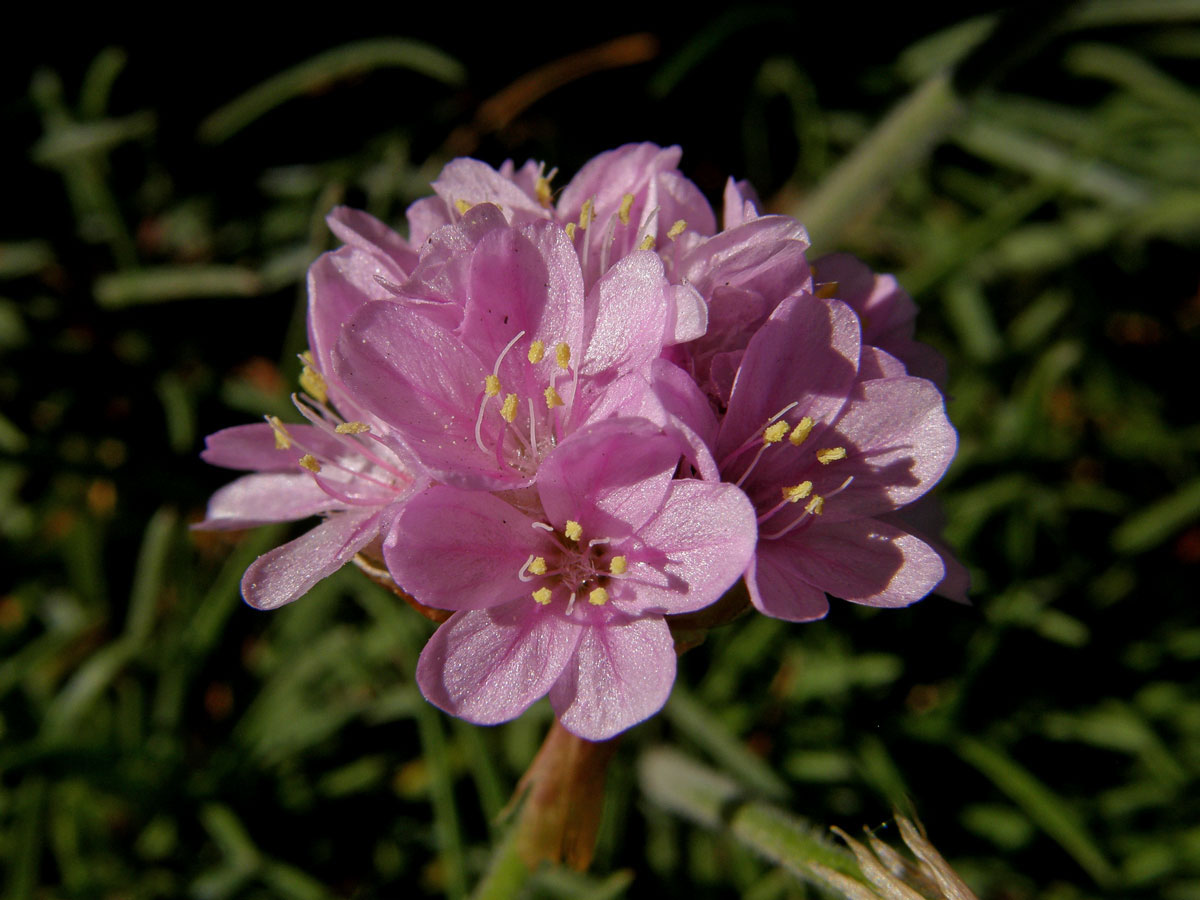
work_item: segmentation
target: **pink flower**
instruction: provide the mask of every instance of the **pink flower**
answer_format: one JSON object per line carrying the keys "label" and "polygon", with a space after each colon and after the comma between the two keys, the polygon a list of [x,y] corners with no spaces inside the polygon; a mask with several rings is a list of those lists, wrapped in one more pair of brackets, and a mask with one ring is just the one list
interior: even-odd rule
{"label": "pink flower", "polygon": [[[344,326],[333,360],[333,373],[361,406],[379,418],[436,481],[471,489],[508,489],[529,486],[546,456],[574,430],[612,415],[640,415],[679,430],[655,394],[654,383],[673,378],[658,358],[672,328],[671,290],[657,254],[635,250],[611,267],[585,292],[578,253],[562,227],[542,220],[520,227],[508,226],[489,203],[470,211],[460,224],[445,226],[431,238],[439,248],[435,273],[424,271],[424,257],[407,285],[396,287],[392,302],[363,304]],[[698,438],[691,455],[697,460],[708,453]],[[459,239],[463,228],[473,232],[470,242]]]}
{"label": "pink flower", "polygon": [[259,557],[247,570],[242,582],[243,597],[253,606],[270,610],[296,599],[374,542],[379,541],[403,501],[427,483],[380,420],[361,408],[330,371],[330,351],[345,319],[371,300],[390,296],[378,281],[405,277],[417,257],[396,234],[365,213],[339,208],[328,217],[330,228],[347,242],[347,246],[323,256],[311,267],[308,327],[311,350],[301,380],[307,394],[295,402],[311,425],[286,425],[278,420],[229,428],[208,436],[202,458],[213,465],[253,472],[218,490],[210,500],[206,518],[196,529],[240,529],[268,523],[322,516],[324,521],[304,535]]}
{"label": "pink flower", "polygon": [[414,476],[399,454],[364,421],[338,422],[330,410],[322,417],[310,410],[314,425],[286,425],[274,419],[271,423],[237,426],[208,436],[202,458],[213,465],[253,471],[217,491],[210,500],[206,519],[196,529],[240,529],[273,522],[297,520],[320,514],[325,520],[303,536],[261,555],[247,570],[242,581],[242,594],[250,604],[261,609],[273,609],[298,598],[381,536],[404,500],[426,482]]}
{"label": "pink flower", "polygon": [[737,374],[715,450],[724,479],[742,486],[758,511],[759,539],[746,579],[753,605],[770,616],[797,621],[817,619],[827,612],[826,592],[850,601],[877,606],[903,606],[922,598],[942,581],[947,571],[938,551],[898,523],[895,512],[925,494],[941,476],[955,453],[956,436],[945,415],[942,394],[932,382],[906,375],[902,365],[883,351],[862,344],[857,316],[843,303],[802,294],[785,300],[749,343]]}
{"label": "pink flower", "polygon": [[593,424],[569,436],[542,462],[535,489],[497,494],[436,485],[407,503],[383,549],[390,571],[420,603],[456,612],[434,635],[421,655],[417,677],[425,697],[443,709],[475,723],[492,724],[513,718],[546,693],[565,728],[591,741],[608,738],[653,714],[665,703],[675,676],[675,649],[664,615],[693,611],[714,602],[742,573],[754,547],[754,512],[741,491],[730,485],[673,478],[682,446],[647,420],[619,418]]}

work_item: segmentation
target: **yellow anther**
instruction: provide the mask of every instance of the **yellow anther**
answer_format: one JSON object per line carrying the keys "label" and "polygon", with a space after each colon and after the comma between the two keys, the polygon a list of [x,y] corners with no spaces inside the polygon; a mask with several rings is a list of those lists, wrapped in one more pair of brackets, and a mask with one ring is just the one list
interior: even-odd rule
{"label": "yellow anther", "polygon": [[790,425],[785,421],[779,421],[766,427],[763,434],[763,438],[764,444],[768,444],[780,442],[787,434]]}
{"label": "yellow anther", "polygon": [[539,556],[540,557],[535,557],[528,567],[528,572],[534,575],[544,575],[547,570],[547,565],[545,559]]}
{"label": "yellow anther", "polygon": [[532,592],[533,599],[540,605],[547,605],[551,602],[552,594],[550,589],[544,587]]}
{"label": "yellow anther", "polygon": [[578,541],[582,535],[582,527],[577,521],[571,520],[567,520],[564,530],[564,534],[570,541]]}
{"label": "yellow anther", "polygon": [[321,470],[321,465],[312,454],[305,454],[299,461],[300,465],[304,468],[314,473],[319,473]]}
{"label": "yellow anther", "polygon": [[812,431],[815,423],[809,416],[803,416],[793,429],[789,437],[790,443],[797,446],[804,442]]}
{"label": "yellow anther", "polygon": [[545,354],[545,345],[539,340],[534,340],[531,345],[528,352],[528,358],[529,362],[535,364],[541,362]]}
{"label": "yellow anther", "polygon": [[564,402],[552,384],[546,388],[544,392],[546,405],[548,409],[553,409],[556,407],[563,406]]}
{"label": "yellow anther", "polygon": [[327,385],[322,375],[312,367],[306,365],[302,370],[299,380],[302,389],[320,403],[325,403],[327,398]]}
{"label": "yellow anther", "polygon": [[590,604],[599,606],[605,604],[609,598],[608,592],[603,587],[598,587],[591,591],[588,598]]}
{"label": "yellow anther", "polygon": [[668,238],[674,241],[687,229],[687,224],[685,220],[681,219],[676,221],[668,231],[667,234]]}
{"label": "yellow anther", "polygon": [[516,393],[509,393],[504,400],[501,410],[501,415],[507,422],[512,423],[516,418],[518,403],[518,399]]}
{"label": "yellow anther", "polygon": [[501,391],[501,384],[497,375],[490,374],[485,377],[484,388],[485,386],[485,396],[490,397],[497,396]]}
{"label": "yellow anther", "polygon": [[577,225],[573,222],[566,223],[565,229],[568,239],[572,241],[574,240]]}
{"label": "yellow anther", "polygon": [[564,370],[569,368],[571,353],[569,346],[564,342],[557,344],[555,350],[556,362],[559,367]]}
{"label": "yellow anther", "polygon": [[635,197],[632,193],[625,193],[622,198],[621,204],[618,210],[618,217],[622,225],[628,225],[630,221],[630,213]]}
{"label": "yellow anther", "polygon": [[783,498],[793,503],[808,497],[812,493],[813,485],[811,481],[804,481],[796,485],[782,488],[782,492]]}
{"label": "yellow anther", "polygon": [[620,575],[624,574],[627,568],[627,558],[622,555],[613,557],[610,561],[609,566],[610,572],[615,575]]}
{"label": "yellow anther", "polygon": [[292,439],[281,420],[275,416],[267,416],[267,421],[271,427],[274,433],[275,449],[280,450],[287,449],[292,446]]}
{"label": "yellow anther", "polygon": [[817,451],[816,456],[819,462],[823,465],[827,465],[835,461],[846,458],[847,452],[844,447],[835,447],[822,449]]}
{"label": "yellow anther", "polygon": [[335,427],[335,431],[340,434],[358,434],[365,433],[370,431],[370,426],[362,422],[355,421],[342,423]]}
{"label": "yellow anther", "polygon": [[644,238],[639,245],[639,250],[653,250],[655,245],[655,240],[653,236],[648,234]]}
{"label": "yellow anther", "polygon": [[805,508],[805,511],[813,515],[820,515],[823,509],[824,499],[821,495],[814,495]]}
{"label": "yellow anther", "polygon": [[578,225],[581,230],[586,230],[592,221],[594,206],[594,198],[589,198],[583,202],[581,210]]}
{"label": "yellow anther", "polygon": [[[822,299],[827,299],[836,297],[839,287],[839,283],[835,281],[825,283],[819,286],[815,292],[816,297]],[[813,274],[815,275],[815,270]]]}
{"label": "yellow anther", "polygon": [[552,200],[552,192],[549,179],[540,175],[535,182],[535,192],[538,202],[545,207],[550,207]]}
{"label": "yellow anther", "polygon": [[458,199],[455,203],[456,208],[460,214],[464,214],[472,208],[472,204],[463,199]]}

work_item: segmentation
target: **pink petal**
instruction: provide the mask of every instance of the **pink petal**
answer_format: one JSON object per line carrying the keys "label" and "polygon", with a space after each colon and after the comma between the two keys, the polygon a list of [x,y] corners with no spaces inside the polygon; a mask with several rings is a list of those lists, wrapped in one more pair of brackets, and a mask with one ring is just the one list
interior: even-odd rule
{"label": "pink petal", "polygon": [[384,559],[398,584],[425,605],[451,610],[491,607],[530,595],[532,589],[517,576],[529,557],[542,551],[546,532],[533,529],[533,520],[491,493],[436,486],[411,499],[397,518],[383,546]]}
{"label": "pink petal", "polygon": [[727,181],[723,195],[723,207],[722,222],[725,230],[731,230],[739,225],[757,218],[762,205],[755,191],[747,181],[735,182],[731,176]]}
{"label": "pink petal", "polygon": [[417,262],[417,254],[399,234],[366,212],[339,205],[333,209],[326,218],[329,228],[343,242],[368,252],[383,254],[390,258],[401,272],[410,273]]}
{"label": "pink petal", "polygon": [[726,469],[725,457],[766,428],[769,419],[794,400],[799,402],[785,417],[792,423],[807,415],[817,423],[811,439],[819,439],[822,424],[832,421],[842,409],[857,376],[860,351],[858,318],[841,302],[819,300],[805,293],[784,300],[752,339],[741,362],[719,438],[716,455],[726,478],[740,474],[753,456],[747,452],[731,471]]}
{"label": "pink petal", "polygon": [[[363,308],[346,327],[334,356],[334,371],[358,401],[390,426],[410,450],[440,480],[461,486],[484,487],[510,486],[523,480],[499,465],[494,452],[485,452],[476,444],[474,426],[479,402],[483,395],[484,376],[490,370],[451,332],[394,303],[374,303]],[[498,415],[484,416],[483,439],[486,447],[496,447],[504,422]]]}
{"label": "pink petal", "polygon": [[676,656],[669,628],[660,617],[620,619],[605,624],[586,626],[572,660],[550,690],[551,703],[565,728],[580,737],[594,741],[608,739],[658,712],[668,699],[676,671]]}
{"label": "pink petal", "polygon": [[339,569],[378,535],[381,513],[378,509],[346,511],[334,514],[324,522],[300,537],[259,557],[247,570],[241,582],[242,593],[247,602],[258,609],[271,610],[299,598],[318,582]]}
{"label": "pink petal", "polygon": [[348,246],[321,256],[310,266],[307,277],[309,302],[308,323],[309,344],[319,369],[327,374],[330,370],[330,355],[337,342],[342,327],[360,307],[372,301],[394,299],[394,295],[384,285],[402,282],[406,274],[388,258],[380,254],[370,254],[356,247]]}
{"label": "pink petal", "polygon": [[621,418],[603,420],[573,433],[543,461],[538,473],[537,485],[543,508],[551,524],[560,527],[568,519],[578,521],[590,537],[626,535],[637,530],[661,508],[681,454],[680,445],[648,420]]}
{"label": "pink petal", "polygon": [[773,618],[796,622],[809,622],[823,618],[828,614],[829,605],[824,591],[809,584],[800,577],[789,547],[778,541],[762,541],[746,572],[745,578],[752,604],[761,612]]}
{"label": "pink petal", "polygon": [[839,420],[813,446],[846,446],[847,458],[820,468],[821,483],[814,477],[817,493],[825,493],[851,475],[855,480],[824,505],[824,521],[867,517],[890,511],[915,500],[929,490],[943,474],[953,458],[958,439],[946,416],[943,396],[936,386],[923,379],[905,377],[873,380],[860,383],[856,395]]}
{"label": "pink petal", "polygon": [[491,366],[512,338],[524,330],[520,348],[504,358],[507,365],[501,369],[501,381],[530,380],[529,389],[540,395],[545,386],[543,378],[533,378],[527,356],[528,346],[535,338],[551,349],[559,342],[567,342],[574,354],[582,353],[583,327],[583,283],[576,252],[562,229],[550,223],[539,223],[523,229],[497,229],[481,239],[471,258],[470,280],[462,294],[466,301],[461,333],[463,341]]}
{"label": "pink petal", "polygon": [[432,187],[450,208],[455,208],[460,200],[473,206],[480,203],[491,203],[500,207],[510,222],[521,223],[537,218],[549,218],[550,213],[517,185],[483,162],[468,158],[458,158],[446,165]]}
{"label": "pink petal", "polygon": [[570,659],[581,636],[581,627],[556,613],[541,613],[532,599],[497,608],[456,612],[430,639],[419,657],[417,679],[425,698],[447,712],[476,724],[494,724],[513,719],[550,690]]}
{"label": "pink petal", "polygon": [[585,164],[563,190],[557,205],[558,217],[563,222],[577,220],[586,200],[593,199],[597,223],[606,224],[611,213],[618,209],[625,193],[640,194],[656,174],[676,167],[683,153],[678,147],[662,148],[648,143],[626,145],[600,154]]}
{"label": "pink petal", "polygon": [[926,596],[944,577],[945,569],[939,554],[922,540],[895,526],[875,519],[864,519],[847,522],[820,522],[777,541],[793,554],[794,570],[802,579],[815,587],[848,601],[880,607],[906,606]]}
{"label": "pink petal", "polygon": [[637,251],[615,263],[588,293],[586,302],[587,320],[585,335],[586,350],[580,371],[586,376],[612,371],[622,374],[647,367],[662,353],[669,313],[669,288],[660,258],[650,251]]}
{"label": "pink petal", "polygon": [[[627,576],[621,582],[621,609],[635,613],[654,612],[672,614],[694,611],[715,602],[743,573],[753,554],[757,537],[754,509],[743,493],[734,486],[687,479],[674,481],[659,514],[639,529],[638,536],[645,548],[629,552]],[[636,596],[629,597],[628,587]]]}
{"label": "pink petal", "polygon": [[698,339],[704,335],[708,326],[708,307],[703,298],[693,286],[681,284],[670,286],[670,319],[667,331],[667,344],[678,344]]}
{"label": "pink petal", "polygon": [[341,508],[343,504],[321,489],[308,471],[278,472],[246,475],[219,489],[209,500],[206,520],[194,526],[199,530],[231,530],[247,528],[269,523],[303,519],[316,514]]}
{"label": "pink petal", "polygon": [[283,449],[277,448],[275,430],[268,423],[256,423],[227,428],[209,435],[205,439],[205,449],[199,454],[206,463],[227,468],[268,472],[296,472],[300,458],[307,453],[313,453],[324,458],[338,457],[345,453],[345,449],[339,440],[310,425],[285,424],[286,431],[293,438],[293,446]]}

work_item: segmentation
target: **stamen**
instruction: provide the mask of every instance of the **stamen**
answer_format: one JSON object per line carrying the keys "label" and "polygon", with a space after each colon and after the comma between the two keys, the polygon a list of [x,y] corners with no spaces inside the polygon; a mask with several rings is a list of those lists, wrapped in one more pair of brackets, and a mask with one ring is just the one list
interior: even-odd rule
{"label": "stamen", "polygon": [[805,512],[815,515],[819,515],[823,512],[824,498],[820,495],[814,495],[807,505],[805,507]]}
{"label": "stamen", "polygon": [[627,568],[627,558],[622,555],[611,558],[609,565],[609,571],[615,575],[621,575],[625,573]]}
{"label": "stamen", "polygon": [[335,427],[335,432],[339,434],[360,434],[370,432],[370,426],[362,422],[355,421],[353,422],[345,422],[340,424]]}
{"label": "stamen", "polygon": [[569,540],[577,542],[581,537],[582,533],[582,527],[577,521],[571,520],[567,520],[564,530],[564,534]]}
{"label": "stamen", "polygon": [[569,346],[565,342],[561,342],[555,347],[556,358],[556,362],[559,368],[566,370],[569,368],[571,353]]}
{"label": "stamen", "polygon": [[780,421],[766,427],[763,433],[763,438],[764,444],[778,443],[787,435],[789,428],[787,421]]}
{"label": "stamen", "polygon": [[545,354],[545,347],[543,342],[539,340],[534,340],[530,346],[527,357],[530,363],[536,364],[541,362]]}
{"label": "stamen", "polygon": [[618,217],[622,225],[628,225],[630,221],[630,213],[635,197],[633,193],[627,193],[623,195],[621,204],[618,210]]}
{"label": "stamen", "polygon": [[319,473],[321,470],[321,466],[316,457],[311,454],[306,454],[300,458],[299,463],[302,467],[314,473]]}
{"label": "stamen", "polygon": [[470,210],[472,206],[471,203],[463,199],[457,199],[455,203],[456,208],[460,214],[464,214]]}
{"label": "stamen", "polygon": [[528,405],[529,439],[530,453],[536,456],[537,452],[536,427],[535,423],[534,402],[532,397],[526,399]]}
{"label": "stamen", "polygon": [[567,616],[571,614],[577,597],[577,592],[573,591],[570,596],[566,611]]}
{"label": "stamen", "polygon": [[498,377],[499,368],[503,360],[511,349],[526,332],[522,330],[513,337],[504,348],[499,355],[494,365],[492,374]]}
{"label": "stamen", "polygon": [[807,416],[803,416],[793,429],[788,441],[797,447],[806,440],[815,425],[814,420]]}
{"label": "stamen", "polygon": [[539,605],[548,605],[551,601],[552,597],[552,593],[550,589],[543,587],[531,593],[533,598]]}
{"label": "stamen", "polygon": [[547,523],[537,522],[532,522],[532,527],[551,533],[554,533],[554,527]]}
{"label": "stamen", "polygon": [[293,441],[291,436],[282,422],[277,416],[267,415],[266,420],[271,427],[274,433],[275,449],[279,450],[288,449],[292,446]]}
{"label": "stamen", "polygon": [[683,219],[678,219],[667,232],[668,238],[674,241],[687,229],[687,222]]}
{"label": "stamen", "polygon": [[547,570],[546,560],[542,557],[538,556],[539,557],[533,557],[528,564],[528,571],[535,575],[544,575]]}
{"label": "stamen", "polygon": [[785,500],[789,502],[794,503],[809,496],[812,493],[813,485],[811,481],[806,480],[794,486],[782,488],[782,494]]}
{"label": "stamen", "polygon": [[590,604],[599,606],[604,604],[608,601],[609,597],[607,590],[602,587],[597,587],[589,593],[588,599]]}
{"label": "stamen", "polygon": [[561,397],[558,393],[553,385],[546,387],[544,394],[548,410],[556,407],[565,405]]}
{"label": "stamen", "polygon": [[655,246],[655,238],[651,235],[647,234],[639,244],[639,250],[652,250]]}
{"label": "stamen", "polygon": [[501,409],[501,415],[507,422],[511,423],[515,421],[518,403],[518,399],[516,393],[509,393],[506,397]]}
{"label": "stamen", "polygon": [[586,230],[589,226],[593,218],[594,202],[594,196],[584,201],[579,218],[578,225],[581,230]]}
{"label": "stamen", "polygon": [[535,185],[535,192],[538,202],[543,206],[547,208],[551,206],[552,198],[552,191],[550,185],[550,178],[553,174],[549,177],[538,176]]}
{"label": "stamen", "polygon": [[501,391],[501,385],[499,377],[493,373],[485,376],[484,386],[485,396],[490,397],[498,396]]}
{"label": "stamen", "polygon": [[816,456],[819,462],[823,465],[828,465],[832,462],[846,458],[847,452],[845,447],[835,447],[833,448],[828,448],[817,451]]}
{"label": "stamen", "polygon": [[612,542],[612,538],[597,538],[591,539],[588,543],[588,547],[592,548],[596,546],[604,545]]}
{"label": "stamen", "polygon": [[[533,579],[525,573],[530,569],[530,568],[535,559],[534,555],[532,553],[518,571],[518,578],[523,582],[528,582]],[[544,574],[542,573],[534,573],[537,574]]]}
{"label": "stamen", "polygon": [[790,503],[795,503],[806,498],[811,494],[813,486],[811,481],[805,481],[790,487],[786,486],[781,489],[782,499],[768,510],[757,517],[757,522],[761,525]]}
{"label": "stamen", "polygon": [[320,373],[309,365],[305,365],[299,377],[301,388],[320,403],[325,403],[328,395],[326,381]]}
{"label": "stamen", "polygon": [[576,230],[576,225],[573,221],[566,224],[565,229],[566,234],[569,240],[573,241],[575,236]]}

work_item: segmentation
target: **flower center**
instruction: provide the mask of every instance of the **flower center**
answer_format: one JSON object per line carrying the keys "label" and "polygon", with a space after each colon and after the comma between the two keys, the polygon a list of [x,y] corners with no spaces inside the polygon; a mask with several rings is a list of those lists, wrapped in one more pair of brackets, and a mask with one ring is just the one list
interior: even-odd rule
{"label": "flower center", "polygon": [[577,600],[585,598],[590,606],[605,606],[611,598],[609,591],[615,581],[625,575],[628,564],[627,556],[613,552],[613,539],[606,537],[594,538],[585,542],[582,526],[574,520],[567,520],[560,531],[547,523],[535,522],[534,527],[546,532],[549,537],[544,555],[531,554],[518,572],[520,581],[538,584],[531,592],[532,599],[540,605],[548,606],[556,600],[565,601],[565,614],[572,615]]}
{"label": "flower center", "polygon": [[498,355],[491,374],[485,375],[475,428],[476,444],[486,453],[490,452],[484,438],[485,416],[498,414],[504,425],[500,428],[494,452],[499,463],[527,475],[534,472],[540,462],[563,438],[565,425],[569,421],[578,384],[579,370],[573,365],[571,347],[565,342],[559,342],[549,349],[542,340],[531,340],[525,348],[526,368],[524,374],[525,396],[505,388],[500,376],[501,367],[508,354],[521,343],[527,332],[521,331],[516,334]]}

